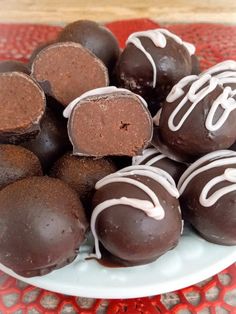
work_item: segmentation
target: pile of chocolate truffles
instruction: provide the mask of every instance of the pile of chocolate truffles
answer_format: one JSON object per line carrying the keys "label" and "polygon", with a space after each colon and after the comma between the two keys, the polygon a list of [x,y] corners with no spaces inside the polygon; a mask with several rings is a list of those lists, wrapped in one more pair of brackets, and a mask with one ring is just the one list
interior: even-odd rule
{"label": "pile of chocolate truffles", "polygon": [[227,60],[201,72],[195,52],[195,47],[166,29],[159,29],[137,32],[130,35],[122,52],[115,36],[105,27],[92,21],[81,20],[67,25],[53,42],[43,44],[33,52],[28,65],[15,61],[1,61],[0,69],[0,262],[18,274],[26,277],[43,275],[74,261],[89,233],[94,236],[94,251],[91,256],[101,263],[106,265],[131,266],[149,263],[177,246],[182,234],[184,220],[192,225],[194,231],[208,241],[222,245],[236,245],[236,116],[236,61]]}

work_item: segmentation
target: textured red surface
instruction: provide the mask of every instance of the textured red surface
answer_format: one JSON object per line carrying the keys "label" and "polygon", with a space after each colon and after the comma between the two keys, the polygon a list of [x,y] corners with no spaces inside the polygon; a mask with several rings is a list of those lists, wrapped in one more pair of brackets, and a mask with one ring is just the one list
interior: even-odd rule
{"label": "textured red surface", "polygon": [[[232,290],[236,289],[236,265],[233,265],[219,275],[215,276],[205,284],[200,286],[196,285],[174,292],[174,298],[173,307],[170,302],[166,302],[166,296],[156,296],[148,298],[133,299],[127,300],[91,300],[85,300],[81,298],[70,297],[38,289],[32,286],[23,285],[16,280],[0,272],[0,313],[4,314],[23,313],[44,313],[48,314],[57,313],[70,313],[93,314],[97,312],[111,314],[128,313],[133,314],[178,313],[182,310],[187,310],[191,313],[200,313],[203,309],[208,309],[208,313],[214,314],[219,313],[218,307],[225,309],[225,313],[229,313],[236,314],[236,302],[231,298],[229,303],[227,296]],[[181,35],[185,40],[195,43],[197,48],[197,53],[200,59],[202,69],[206,68],[220,61],[227,59],[236,59],[236,27],[232,26],[215,25],[207,24],[190,24],[188,25],[167,25],[165,26],[177,34]],[[0,60],[13,59],[26,61],[29,57],[33,49],[39,44],[54,39],[61,27],[38,25],[14,25],[0,24]],[[123,47],[126,39],[129,34],[134,31],[155,28],[160,25],[152,21],[145,19],[140,20],[120,21],[106,24],[116,35],[119,39],[121,47]],[[214,298],[211,298],[211,291],[217,291]],[[229,279],[223,282],[221,276]],[[191,295],[195,296],[192,302]],[[50,303],[46,301],[50,299]]]}

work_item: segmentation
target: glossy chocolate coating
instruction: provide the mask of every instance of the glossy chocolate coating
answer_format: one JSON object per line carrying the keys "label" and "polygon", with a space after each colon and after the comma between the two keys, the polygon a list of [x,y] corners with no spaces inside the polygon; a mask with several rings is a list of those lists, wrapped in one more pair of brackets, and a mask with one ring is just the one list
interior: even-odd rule
{"label": "glossy chocolate coating", "polygon": [[67,106],[70,102],[84,93],[92,89],[102,87],[109,85],[109,80],[107,68],[105,66],[97,57],[78,43],[70,42],[60,42],[48,46],[40,51],[36,56],[32,64],[31,71],[31,75],[42,87],[47,95],[54,97],[58,102],[65,106]]}
{"label": "glossy chocolate coating", "polygon": [[[142,176],[134,176],[141,182],[152,189],[157,196],[165,212],[165,217],[161,220],[156,220],[146,215],[143,211],[127,205],[117,205],[106,209],[99,214],[96,221],[96,230],[99,240],[106,249],[119,260],[120,264],[129,266],[150,263],[169,250],[176,246],[180,237],[182,223],[181,222],[181,216],[178,208],[179,204],[178,200],[170,195],[161,185],[152,179]],[[146,193],[132,184],[124,183],[110,183],[96,191],[93,201],[95,206],[109,199],[120,199],[121,197],[134,198],[144,200],[150,200]]]}
{"label": "glossy chocolate coating", "polygon": [[139,38],[145,49],[151,54],[157,69],[157,83],[155,88],[153,88],[153,69],[150,62],[141,50],[137,48],[130,42],[123,51],[118,62],[116,71],[117,75],[117,81],[118,85],[126,88],[144,97],[147,101],[149,105],[149,109],[152,115],[155,115],[162,101],[164,100],[171,89],[180,79],[187,75],[191,74],[192,68],[192,63],[190,54],[184,46],[176,43],[173,39],[166,36],[167,43],[165,48],[156,47],[152,41],[148,38],[142,37]]}
{"label": "glossy chocolate coating", "polygon": [[[216,167],[205,171],[199,174],[192,179],[181,196],[180,199],[181,208],[183,212],[184,219],[191,223],[193,226],[199,233],[202,237],[211,242],[223,245],[236,245],[236,230],[235,226],[236,222],[236,190],[228,193],[219,199],[216,203],[209,207],[203,206],[199,201],[199,199],[203,189],[208,182],[214,178],[223,174],[226,168],[232,168],[236,169],[236,163],[228,165]],[[232,185],[232,182],[224,181],[212,188],[208,194],[208,197],[221,188]],[[208,163],[204,163],[205,167]],[[217,161],[217,158],[213,159]]]}
{"label": "glossy chocolate coating", "polygon": [[42,90],[35,81],[31,79],[27,74],[17,72],[0,73],[0,102],[1,106],[0,119],[0,143],[10,143],[14,144],[26,139],[34,137],[40,132],[40,122],[45,111],[46,101],[45,96]]}
{"label": "glossy chocolate coating", "polygon": [[18,274],[25,277],[40,276],[52,271],[65,265],[72,261],[76,256],[76,252],[83,241],[85,237],[85,232],[87,225],[84,214],[83,208],[76,193],[63,182],[57,179],[45,177],[32,177],[21,180],[9,185],[0,191],[0,224],[1,228],[0,239],[0,262],[11,269]]}
{"label": "glossy chocolate coating", "polygon": [[7,60],[5,61],[0,61],[0,73],[13,72],[21,72],[29,75],[30,73],[29,68],[28,70],[27,64],[24,64],[23,62],[12,60]]}
{"label": "glossy chocolate coating", "polygon": [[82,202],[87,210],[89,217],[92,195],[93,197],[95,184],[101,179],[106,176],[116,171],[116,167],[113,162],[109,159],[102,158],[98,159],[87,157],[81,157],[73,156],[68,153],[59,159],[53,166],[50,172],[50,175],[59,179],[65,182],[72,188],[76,190]]}
{"label": "glossy chocolate coating", "polygon": [[46,172],[50,169],[53,163],[67,151],[71,149],[71,147],[67,132],[66,121],[60,114],[56,112],[47,106],[46,111],[41,123],[41,131],[35,139],[21,143],[21,145],[33,152],[40,160],[44,170]]}
{"label": "glossy chocolate coating", "polygon": [[120,53],[119,44],[117,40],[110,30],[104,26],[97,23],[93,21],[85,20],[80,20],[67,25],[60,33],[57,40],[60,41],[70,41],[75,42],[80,44],[89,50],[100,59],[101,59],[108,68],[111,73],[118,59]]}
{"label": "glossy chocolate coating", "polygon": [[[177,162],[165,156],[165,157],[159,160],[158,160],[151,164],[148,165],[151,165],[153,167],[159,168],[166,171],[168,173],[169,173],[174,180],[176,184],[177,184],[180,177],[186,169],[187,167],[187,165],[183,163]],[[145,158],[142,162],[141,162],[136,163],[134,160],[133,165],[138,164],[142,165],[146,165],[151,159],[161,155],[161,153],[156,150],[156,152],[150,156]]]}
{"label": "glossy chocolate coating", "polygon": [[19,146],[5,144],[1,144],[0,147],[0,190],[9,184],[20,179],[31,176],[39,176],[43,175],[41,165],[39,160],[36,155],[24,148]]}
{"label": "glossy chocolate coating", "polygon": [[[203,155],[213,151],[228,148],[235,142],[236,136],[235,122],[236,118],[236,110],[231,112],[222,127],[215,131],[209,131],[206,127],[206,120],[213,103],[223,91],[222,86],[217,86],[213,91],[208,94],[200,101],[192,112],[188,117],[179,130],[173,131],[169,128],[168,123],[169,118],[172,113],[179,104],[191,86],[191,84],[184,88],[184,95],[180,98],[173,102],[165,102],[161,112],[159,130],[157,130],[158,134],[153,137],[153,143],[160,151],[174,159],[187,162],[195,160]],[[184,115],[192,103],[188,100],[185,106],[180,111],[175,120],[175,124],[178,124],[180,120]],[[222,112],[218,109],[217,114]]]}
{"label": "glossy chocolate coating", "polygon": [[138,96],[127,91],[119,91],[108,94],[104,93],[99,95],[90,96],[83,99],[76,106],[71,113],[68,124],[68,129],[69,137],[73,146],[73,154],[98,157],[109,156],[133,156],[142,153],[142,151],[148,144],[152,137],[153,128],[151,116],[148,110]]}

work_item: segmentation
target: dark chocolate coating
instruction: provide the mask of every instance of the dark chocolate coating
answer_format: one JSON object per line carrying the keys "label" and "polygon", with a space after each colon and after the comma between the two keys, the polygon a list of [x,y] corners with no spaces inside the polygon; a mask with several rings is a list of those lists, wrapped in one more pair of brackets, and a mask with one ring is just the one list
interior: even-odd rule
{"label": "dark chocolate coating", "polygon": [[[235,203],[236,195],[236,191],[228,193],[222,197],[213,205],[209,207],[202,206],[199,201],[200,194],[207,183],[215,177],[223,174],[226,168],[236,168],[236,163],[228,165],[216,167],[205,171],[194,177],[187,186],[180,198],[180,202],[184,217],[184,219],[191,223],[193,226],[200,234],[204,238],[208,241],[219,244],[228,245],[236,245],[236,201]],[[221,188],[232,185],[232,182],[224,181],[212,188],[209,193],[208,197]]]}
{"label": "dark chocolate coating", "polygon": [[20,142],[20,141],[35,137],[40,132],[40,122],[45,111],[46,101],[44,93],[37,83],[24,73],[15,72],[0,73],[0,102],[1,106],[0,119],[0,143],[10,143],[15,144]]}
{"label": "dark chocolate coating", "polygon": [[50,172],[50,176],[60,179],[68,184],[72,188],[76,190],[81,200],[87,211],[88,216],[90,216],[91,208],[91,200],[93,196],[95,184],[101,179],[106,176],[116,171],[116,167],[113,162],[109,159],[102,158],[98,159],[87,157],[81,157],[73,156],[68,153],[60,158],[53,166]]}
{"label": "dark chocolate coating", "polygon": [[[95,227],[99,240],[106,249],[119,260],[120,264],[131,266],[149,263],[155,260],[160,256],[177,245],[180,236],[182,223],[181,222],[181,216],[178,208],[179,204],[178,200],[170,195],[160,184],[149,178],[142,176],[134,176],[140,181],[152,189],[156,194],[161,204],[165,211],[165,217],[161,220],[156,220],[148,216],[142,211],[133,207],[121,205],[113,206],[102,211],[97,218]],[[93,201],[95,206],[109,199],[119,199],[122,197],[134,198],[144,200],[150,200],[145,192],[133,185],[123,182],[121,183],[110,183],[96,191]]]}
{"label": "dark chocolate coating", "polygon": [[3,144],[0,144],[0,190],[9,184],[20,179],[31,176],[39,176],[43,175],[41,165],[39,160],[36,155],[24,148],[19,146]]}
{"label": "dark chocolate coating", "polygon": [[109,70],[110,74],[111,73],[117,61],[120,54],[119,44],[116,38],[108,28],[93,21],[85,20],[80,20],[67,25],[60,33],[57,40],[60,41],[70,41],[75,42],[80,44],[89,50],[100,59],[102,60]]}
{"label": "dark chocolate coating", "polygon": [[83,241],[85,237],[85,232],[87,225],[84,214],[83,208],[76,193],[63,182],[57,179],[45,177],[31,177],[16,182],[9,185],[0,191],[0,224],[1,228],[0,239],[0,262],[11,269],[18,274],[25,277],[40,276],[52,271],[65,265],[72,261],[76,256],[76,252]]}
{"label": "dark chocolate coating", "polygon": [[64,106],[66,106],[73,100],[89,90],[109,85],[109,78],[107,69],[103,63],[93,54],[78,43],[70,42],[61,42],[50,45],[43,49],[36,55],[31,68],[31,75],[41,86],[47,95],[51,96]]}
{"label": "dark chocolate coating", "polygon": [[28,70],[27,64],[24,64],[23,62],[12,60],[7,60],[5,61],[0,61],[0,73],[13,72],[21,72],[29,75],[30,73],[29,68]]}
{"label": "dark chocolate coating", "polygon": [[45,114],[41,122],[41,131],[35,139],[21,143],[22,146],[28,149],[38,156],[45,172],[49,170],[54,162],[66,152],[71,149],[71,145],[68,136],[67,131],[66,120],[60,115],[47,106]]}
{"label": "dark chocolate coating", "polygon": [[148,38],[142,37],[139,38],[143,46],[151,55],[155,63],[157,70],[157,80],[156,87],[153,89],[153,69],[150,62],[142,51],[137,48],[130,42],[123,51],[118,62],[116,71],[117,75],[117,81],[118,85],[128,89],[142,96],[147,100],[151,114],[154,115],[159,108],[161,103],[166,97],[173,86],[182,78],[187,75],[191,74],[192,68],[192,63],[190,55],[186,48],[182,45],[176,43],[173,39],[166,36],[167,43],[165,48],[156,47],[152,41]]}
{"label": "dark chocolate coating", "polygon": [[81,100],[78,105],[74,108],[70,116],[68,124],[68,129],[69,137],[73,146],[73,154],[98,157],[109,156],[132,156],[141,154],[143,149],[148,145],[152,137],[153,127],[151,116],[148,110],[137,95],[123,91],[85,97]]}
{"label": "dark chocolate coating", "polygon": [[[183,163],[177,162],[167,157],[164,158],[159,160],[155,162],[150,166],[154,167],[159,168],[166,171],[168,173],[169,173],[174,180],[177,185],[179,179],[185,170],[187,169],[187,165]],[[156,154],[149,157],[148,157],[141,162],[140,165],[145,165],[149,160],[155,156],[157,156],[161,153],[159,153],[158,150]]]}
{"label": "dark chocolate coating", "polygon": [[[212,151],[229,148],[236,141],[236,130],[235,126],[236,114],[236,110],[232,111],[225,122],[222,127],[215,131],[209,131],[205,125],[207,117],[213,103],[223,91],[222,87],[218,86],[198,103],[192,112],[188,117],[179,130],[175,131],[170,130],[168,123],[169,118],[171,114],[179,104],[189,89],[191,85],[189,85],[183,89],[185,92],[183,96],[171,103],[166,102],[163,107],[160,118],[160,123],[157,138],[153,137],[153,145],[165,154],[169,156],[173,159],[173,155],[178,160],[186,161],[186,162],[194,160]],[[189,100],[180,111],[175,120],[175,124],[178,124],[180,120],[192,104]],[[221,109],[215,113],[218,118],[221,113]]]}

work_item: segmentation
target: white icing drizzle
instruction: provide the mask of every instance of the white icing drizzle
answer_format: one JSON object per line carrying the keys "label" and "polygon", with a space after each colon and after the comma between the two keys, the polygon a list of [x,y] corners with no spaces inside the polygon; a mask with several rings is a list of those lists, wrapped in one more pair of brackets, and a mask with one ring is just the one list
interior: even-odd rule
{"label": "white icing drizzle", "polygon": [[165,29],[159,29],[137,32],[134,33],[129,36],[126,42],[126,45],[130,43],[131,43],[138,49],[144,53],[144,54],[151,64],[153,69],[153,88],[157,87],[156,86],[157,80],[157,70],[155,62],[151,54],[145,49],[140,40],[139,37],[146,37],[150,39],[156,47],[163,48],[167,47],[166,46],[167,41],[166,40],[166,36],[171,38],[176,42],[181,45],[182,45],[186,48],[190,55],[194,54],[195,50],[195,46],[191,44],[183,41],[181,38],[176,35]]}
{"label": "white icing drizzle", "polygon": [[[194,75],[188,76],[179,81],[172,89],[168,96],[166,100],[170,103],[175,101],[184,95],[184,91],[183,88],[192,83],[188,91],[173,111],[170,116],[168,120],[168,126],[170,130],[174,132],[179,130],[183,125],[191,114],[200,101],[208,95],[218,86],[222,86],[226,82],[236,82],[236,72],[231,72],[234,73],[234,77],[228,77],[228,73],[224,72],[218,75],[214,76],[211,75],[212,70],[210,68],[208,73],[208,71],[198,76]],[[232,98],[235,96],[236,92],[232,91],[231,87],[227,86],[228,87],[222,88],[222,92],[213,102],[209,111],[205,122],[205,126],[208,131],[215,131],[220,129],[224,124],[228,118],[231,112],[236,109],[236,99]],[[174,124],[174,121],[180,110],[189,102],[193,103],[192,104],[185,113],[180,120],[178,124]],[[218,120],[218,121],[213,124],[214,118],[216,112],[219,108],[223,109],[222,114]],[[225,67],[225,64],[224,67],[219,66],[218,71],[220,69]],[[213,72],[216,71],[216,66],[215,69]]]}
{"label": "white icing drizzle", "polygon": [[[208,182],[203,189],[200,196],[200,202],[202,206],[209,207],[215,204],[220,198],[228,193],[235,191],[236,191],[236,169],[234,168],[227,168],[222,175],[218,176],[217,176]],[[209,192],[213,187],[219,183],[223,182],[225,181],[231,182],[235,184],[233,184],[222,188],[213,193],[211,196],[207,198],[207,196]]]}
{"label": "white icing drizzle", "polygon": [[[190,166],[185,172],[180,179],[178,185],[180,195],[184,192],[190,182],[198,175],[206,171],[217,167],[224,166],[228,165],[229,167],[225,170],[223,174],[215,177],[208,182],[204,187],[199,197],[199,201],[202,206],[209,207],[215,204],[220,198],[229,193],[236,190],[236,184],[233,184],[222,188],[213,193],[208,199],[207,196],[210,190],[216,185],[221,182],[226,181],[236,183],[236,169],[229,166],[235,164],[236,164],[236,152],[228,150],[221,150],[208,154],[201,158]],[[209,162],[206,164],[204,163]]]}
{"label": "white icing drizzle", "polygon": [[143,155],[133,157],[132,160],[132,165],[139,165],[148,158],[152,156],[152,158],[144,164],[150,166],[151,166],[156,162],[162,159],[166,158],[166,156],[165,155],[160,153],[156,148],[148,148],[143,151]]}
{"label": "white icing drizzle", "polygon": [[123,93],[123,92],[137,96],[145,107],[149,107],[148,106],[145,100],[139,95],[135,94],[130,91],[126,89],[120,88],[118,88],[114,86],[109,86],[107,87],[103,87],[91,90],[87,92],[86,92],[72,101],[65,109],[63,113],[63,116],[66,118],[70,118],[71,114],[73,110],[80,102],[88,97],[94,96],[98,96],[115,93],[119,92]]}
{"label": "white icing drizzle", "polygon": [[[144,165],[138,165],[134,166],[127,167],[113,174],[107,176],[98,182],[95,187],[97,190],[108,184],[121,182],[130,184],[135,186],[147,194],[151,201],[147,201],[138,199],[122,197],[119,199],[113,199],[107,200],[103,202],[96,206],[93,212],[91,219],[91,230],[93,234],[95,241],[95,250],[97,258],[101,258],[101,254],[99,248],[99,242],[95,228],[97,216],[104,210],[112,206],[117,205],[127,205],[138,209],[143,211],[150,217],[157,220],[161,220],[164,218],[165,214],[164,210],[161,205],[158,198],[152,189],[151,189],[143,183],[137,180],[135,176],[143,176],[152,179],[163,186],[173,197],[178,198],[179,196],[178,190],[176,188],[174,181],[170,175],[163,170],[148,166]],[[130,177],[134,176],[134,179]]]}

